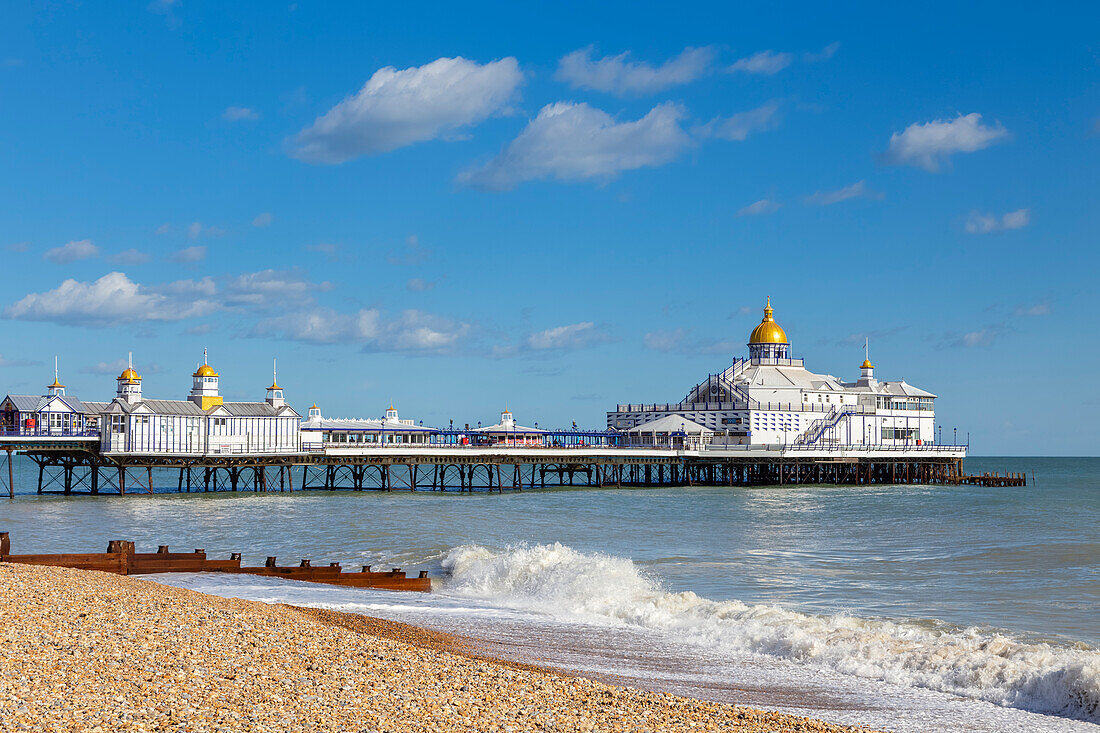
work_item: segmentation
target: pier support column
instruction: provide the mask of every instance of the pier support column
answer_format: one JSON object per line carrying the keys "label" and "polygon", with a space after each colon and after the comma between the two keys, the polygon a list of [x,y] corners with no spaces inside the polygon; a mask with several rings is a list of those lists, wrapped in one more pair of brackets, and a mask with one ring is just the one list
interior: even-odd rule
{"label": "pier support column", "polygon": [[147,494],[154,494],[152,483],[152,471],[151,467],[147,467]]}
{"label": "pier support column", "polygon": [[11,448],[7,448],[8,485],[9,493],[9,498],[14,499],[14,478],[12,458],[13,452]]}

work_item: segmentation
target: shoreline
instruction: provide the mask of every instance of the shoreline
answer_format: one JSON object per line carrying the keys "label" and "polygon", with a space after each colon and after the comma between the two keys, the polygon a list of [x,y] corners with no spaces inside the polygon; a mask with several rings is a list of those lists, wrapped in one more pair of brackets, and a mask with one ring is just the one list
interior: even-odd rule
{"label": "shoreline", "polygon": [[388,620],[335,611],[223,598],[130,577],[70,569],[0,564],[0,610],[6,622],[0,633],[6,672],[0,680],[0,717],[14,730],[112,731],[117,730],[225,731],[364,730],[409,731],[527,730],[798,731],[833,733],[870,730],[784,714],[611,685],[570,672],[494,657],[479,649],[477,640]]}

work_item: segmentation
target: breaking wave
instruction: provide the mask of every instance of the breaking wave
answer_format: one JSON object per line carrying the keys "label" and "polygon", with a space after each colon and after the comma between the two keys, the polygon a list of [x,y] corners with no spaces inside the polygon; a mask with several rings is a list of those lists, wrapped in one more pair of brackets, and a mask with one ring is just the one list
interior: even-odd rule
{"label": "breaking wave", "polygon": [[445,588],[448,593],[486,599],[508,607],[548,614],[563,620],[631,626],[675,635],[679,639],[737,652],[766,655],[827,668],[851,675],[931,689],[1034,712],[1100,722],[1100,651],[1026,642],[988,629],[950,627],[934,623],[898,622],[841,615],[811,615],[764,604],[750,605],[737,601],[712,601],[690,592],[669,593],[628,559],[579,552],[557,543],[550,545],[515,546],[501,552],[470,544],[450,550],[442,564],[450,576]]}

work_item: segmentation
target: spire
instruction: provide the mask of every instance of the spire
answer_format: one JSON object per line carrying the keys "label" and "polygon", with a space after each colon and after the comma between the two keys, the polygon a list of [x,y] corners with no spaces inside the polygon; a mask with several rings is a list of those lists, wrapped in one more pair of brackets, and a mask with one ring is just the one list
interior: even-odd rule
{"label": "spire", "polygon": [[47,387],[49,395],[61,396],[65,394],[64,390],[65,386],[59,382],[58,358],[55,354],[55,360],[54,379],[52,383]]}
{"label": "spire", "polygon": [[133,366],[132,361],[132,351],[128,351],[128,369],[132,370]]}
{"label": "spire", "polygon": [[55,377],[54,382],[58,384],[58,358],[55,354]]}
{"label": "spire", "polygon": [[206,346],[205,348],[204,346],[204,365],[208,365],[207,350]]}
{"label": "spire", "polygon": [[277,364],[276,359],[273,358],[273,378],[272,385],[268,389],[269,391],[273,390],[277,390],[281,389],[277,381]]}

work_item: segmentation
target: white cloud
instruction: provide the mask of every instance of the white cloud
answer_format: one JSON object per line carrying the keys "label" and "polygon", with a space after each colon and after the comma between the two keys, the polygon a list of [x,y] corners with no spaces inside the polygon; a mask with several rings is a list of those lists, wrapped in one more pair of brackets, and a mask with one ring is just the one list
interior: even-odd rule
{"label": "white cloud", "polygon": [[166,222],[159,226],[155,231],[156,234],[161,235],[167,234],[171,232],[173,228],[171,224]]}
{"label": "white cloud", "polygon": [[[186,232],[188,238],[193,240],[203,236],[208,237],[215,237],[223,235],[226,231],[222,228],[217,226],[205,226],[200,222],[196,221],[188,225]],[[165,225],[160,228],[167,232],[172,230],[169,228],[165,229],[169,225]],[[157,233],[162,233],[159,228]]]}
{"label": "white cloud", "polygon": [[352,314],[344,314],[328,308],[313,308],[263,320],[258,323],[253,331],[255,336],[270,336],[316,344],[349,343],[362,344],[366,351],[386,351],[420,353],[447,353],[456,350],[470,335],[472,328],[469,324],[415,310],[406,310],[397,315],[386,314],[375,308],[361,310]]}
{"label": "white cloud", "polygon": [[974,234],[983,234],[1001,231],[1019,229],[1028,225],[1030,220],[1030,209],[1024,208],[998,216],[991,213],[983,213],[976,210],[970,212],[964,225],[967,232]]}
{"label": "white cloud", "polygon": [[207,247],[203,245],[197,245],[183,248],[178,250],[169,257],[169,261],[182,264],[189,264],[201,261],[206,257],[207,251]]}
{"label": "white cloud", "polygon": [[727,354],[732,353],[738,349],[740,345],[730,341],[725,341],[713,339],[690,339],[690,332],[682,328],[672,330],[656,331],[646,333],[643,338],[643,346],[650,350],[668,353],[716,354],[720,353]]}
{"label": "white cloud", "polygon": [[819,52],[808,52],[804,54],[804,60],[809,63],[813,63],[831,59],[840,48],[840,42],[833,42],[826,46]]}
{"label": "white cloud", "polygon": [[1050,303],[1042,302],[1029,306],[1018,306],[1014,311],[1016,316],[1040,317],[1049,315],[1051,311]]}
{"label": "white cloud", "polygon": [[581,322],[575,324],[560,326],[529,334],[526,339],[527,348],[538,351],[553,350],[573,350],[610,340],[609,336],[604,329],[591,322]]}
{"label": "white cloud", "polygon": [[14,253],[20,253],[28,251],[30,247],[29,243],[25,241],[20,241],[9,244],[5,246],[5,250]]}
{"label": "white cloud", "polygon": [[387,261],[389,264],[410,266],[420,264],[426,261],[432,255],[432,250],[424,246],[420,243],[417,235],[413,234],[406,237],[404,247],[399,250],[391,250],[387,255]]}
{"label": "white cloud", "polygon": [[258,215],[252,220],[252,226],[260,228],[269,226],[273,221],[273,215],[267,211]]}
{"label": "white cloud", "polygon": [[40,361],[20,359],[7,359],[0,353],[0,367],[11,367],[34,366],[41,365]]}
{"label": "white cloud", "polygon": [[771,102],[757,108],[722,118],[715,118],[706,124],[695,129],[695,133],[703,137],[716,137],[722,139],[736,141],[744,141],[751,133],[763,130],[773,129],[779,125],[779,103]]}
{"label": "white cloud", "polygon": [[767,50],[740,59],[730,66],[728,70],[732,72],[742,72],[754,74],[773,75],[790,65],[793,60],[792,54]]}
{"label": "white cloud", "polygon": [[220,291],[223,301],[227,307],[246,307],[252,310],[265,310],[284,307],[289,303],[305,304],[312,301],[312,292],[328,292],[334,288],[330,282],[313,283],[302,270],[280,270],[268,269],[261,271],[242,274],[228,279]]}
{"label": "white cloud", "polygon": [[324,254],[328,261],[335,261],[337,257],[337,253],[339,248],[336,244],[330,243],[319,243],[315,244],[310,244],[305,246],[305,251]]}
{"label": "white cloud", "polygon": [[865,180],[861,180],[853,184],[834,191],[819,191],[805,198],[806,203],[814,205],[830,205],[856,198],[881,199],[885,196],[880,192],[875,191],[867,186]]}
{"label": "white cloud", "polygon": [[645,62],[633,62],[628,60],[629,52],[592,60],[593,47],[587,47],[573,52],[561,58],[555,78],[577,88],[589,89],[623,96],[655,93],[674,86],[688,83],[702,76],[707,70],[714,56],[713,50],[709,48],[687,48],[679,55],[657,67]]}
{"label": "white cloud", "polygon": [[679,124],[685,112],[673,103],[661,103],[637,121],[617,122],[605,112],[582,103],[559,102],[545,106],[520,134],[503,152],[484,166],[464,172],[458,181],[483,189],[505,190],[525,181],[548,179],[574,181],[591,179],[610,180],[622,171],[662,165],[672,161],[691,145],[691,140]]}
{"label": "white cloud", "polygon": [[410,278],[406,284],[406,289],[412,292],[425,292],[432,289],[437,285],[437,281],[428,281],[421,278]]}
{"label": "white cloud", "polygon": [[60,247],[53,248],[45,252],[43,258],[55,264],[67,264],[75,261],[93,258],[99,256],[99,249],[89,240],[74,240]]}
{"label": "white cloud", "polygon": [[761,199],[738,210],[737,216],[745,216],[770,214],[778,211],[781,207],[780,203],[767,199]]}
{"label": "white cloud", "polygon": [[147,263],[151,260],[151,256],[147,253],[137,249],[131,248],[114,254],[109,257],[110,261],[114,264],[126,266],[131,265],[138,265]]}
{"label": "white cloud", "polygon": [[478,124],[492,115],[504,112],[524,78],[514,57],[483,64],[458,57],[439,59],[423,66],[398,70],[392,67],[379,68],[359,92],[342,101],[289,141],[290,155],[309,163],[337,164],[359,156],[383,153],[405,146],[454,134],[459,129]]}
{"label": "white cloud", "polygon": [[222,118],[228,121],[234,121],[255,120],[259,119],[260,115],[257,111],[247,107],[229,106],[223,113]]}
{"label": "white cloud", "polygon": [[111,272],[94,281],[82,282],[68,278],[56,288],[45,292],[28,294],[5,310],[5,317],[14,319],[100,326],[145,321],[173,321],[210,313],[218,307],[212,302],[196,296],[194,292],[184,294],[164,292],[135,283],[122,272]]}
{"label": "white cloud", "polygon": [[1009,137],[1007,130],[1002,125],[988,126],[981,123],[982,116],[978,113],[970,113],[951,120],[936,120],[925,123],[913,123],[902,132],[893,134],[884,158],[887,163],[897,165],[912,165],[930,172],[938,172],[943,164],[948,162],[951,155],[958,153],[974,152],[988,147]]}

